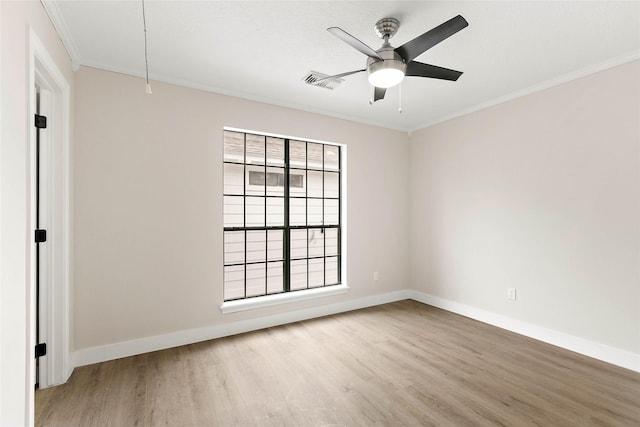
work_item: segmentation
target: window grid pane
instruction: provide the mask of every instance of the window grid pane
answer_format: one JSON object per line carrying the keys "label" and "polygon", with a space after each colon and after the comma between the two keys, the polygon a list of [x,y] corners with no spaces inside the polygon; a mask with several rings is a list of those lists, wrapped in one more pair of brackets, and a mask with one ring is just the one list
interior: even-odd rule
{"label": "window grid pane", "polygon": [[325,248],[325,234],[322,228],[316,228],[314,229],[308,229],[308,256],[311,258],[324,256]]}
{"label": "window grid pane", "polygon": [[284,292],[283,271],[283,262],[278,262],[276,263],[271,263],[267,264],[267,293],[269,294],[280,293]]}
{"label": "window grid pane", "polygon": [[264,262],[266,259],[266,254],[267,250],[266,243],[266,231],[261,230],[259,231],[246,231],[246,259],[247,263]]}
{"label": "window grid pane", "polygon": [[244,196],[224,196],[224,227],[240,227],[244,226]]}
{"label": "window grid pane", "polygon": [[237,264],[241,264],[245,262],[245,231],[226,231],[224,234],[224,265]]}
{"label": "window grid pane", "polygon": [[331,285],[339,283],[339,257],[327,257],[325,260],[325,281],[326,285]]}
{"label": "window grid pane", "polygon": [[267,233],[267,261],[282,261],[284,256],[283,247],[283,230],[269,230]]}
{"label": "window grid pane", "polygon": [[314,259],[309,259],[308,266],[308,284],[309,288],[316,287],[324,286],[324,275],[325,270],[324,265],[324,258],[316,258]]}
{"label": "window grid pane", "polygon": [[246,134],[246,143],[245,148],[246,164],[265,164],[265,150],[266,138],[260,135]]}
{"label": "window grid pane", "polygon": [[297,260],[291,261],[291,290],[299,290],[307,288],[307,260],[305,259],[303,260]]}
{"label": "window grid pane", "polygon": [[246,293],[247,297],[266,295],[266,264],[262,263],[259,264],[250,264],[246,265]]}
{"label": "window grid pane", "polygon": [[224,300],[230,300],[244,298],[245,294],[244,289],[244,264],[239,266],[229,266],[224,268]]}
{"label": "window grid pane", "polygon": [[284,226],[284,203],[285,199],[282,197],[270,197],[266,199],[266,226]]}
{"label": "window grid pane", "polygon": [[265,197],[245,197],[245,218],[246,226],[265,226]]}
{"label": "window grid pane", "polygon": [[267,146],[267,165],[274,166],[284,166],[284,139],[278,138],[268,137],[266,138]]}

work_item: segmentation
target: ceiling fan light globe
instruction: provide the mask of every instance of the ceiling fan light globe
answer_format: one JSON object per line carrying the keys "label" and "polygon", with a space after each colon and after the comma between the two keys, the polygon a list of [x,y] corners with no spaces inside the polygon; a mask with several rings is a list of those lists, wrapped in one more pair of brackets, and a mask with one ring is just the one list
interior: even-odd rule
{"label": "ceiling fan light globe", "polygon": [[389,88],[394,86],[400,83],[404,77],[404,71],[392,68],[384,68],[373,72],[369,74],[368,79],[370,84],[376,87],[383,88]]}
{"label": "ceiling fan light globe", "polygon": [[379,53],[384,59],[383,61],[377,61],[370,58],[367,65],[368,79],[371,85],[380,88],[390,88],[400,83],[405,75],[407,67],[403,60],[390,48],[383,48],[378,51]]}

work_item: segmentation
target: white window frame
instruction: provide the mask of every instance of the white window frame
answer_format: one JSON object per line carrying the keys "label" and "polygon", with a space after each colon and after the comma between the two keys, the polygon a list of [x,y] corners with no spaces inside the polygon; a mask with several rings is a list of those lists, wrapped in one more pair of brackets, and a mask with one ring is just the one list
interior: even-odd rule
{"label": "white window frame", "polygon": [[[223,131],[239,132],[270,137],[339,146],[341,150],[341,157],[340,172],[341,176],[340,193],[341,214],[340,219],[341,238],[340,243],[341,248],[340,255],[340,269],[341,273],[340,284],[302,290],[298,290],[275,294],[228,301],[223,301],[219,308],[223,314],[238,312],[306,300],[347,293],[349,289],[347,282],[348,273],[347,266],[347,171],[347,146],[343,144],[312,139],[238,128],[224,126]],[[247,186],[247,190],[254,189],[262,186]],[[303,188],[307,185],[306,178],[303,183]],[[246,180],[248,184],[249,178],[247,170]],[[223,169],[223,182],[224,186],[224,167]],[[223,285],[225,280],[220,280]],[[224,195],[224,187],[222,192]]]}

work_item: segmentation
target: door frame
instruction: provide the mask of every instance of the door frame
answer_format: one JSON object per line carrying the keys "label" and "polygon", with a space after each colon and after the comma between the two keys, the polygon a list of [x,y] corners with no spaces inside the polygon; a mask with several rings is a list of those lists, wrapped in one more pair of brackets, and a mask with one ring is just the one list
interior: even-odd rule
{"label": "door frame", "polygon": [[[37,111],[37,90],[47,92],[48,96],[42,97],[48,111],[46,138],[47,147],[41,151],[40,163],[44,166],[41,170],[41,183],[46,183],[40,189],[47,194],[45,212],[41,212],[40,219],[48,228],[45,256],[41,257],[41,267],[44,262],[46,274],[40,285],[41,290],[40,315],[41,334],[47,338],[47,355],[41,359],[40,388],[66,383],[73,369],[70,357],[70,269],[71,239],[70,216],[71,212],[70,159],[70,86],[43,43],[31,28],[29,34],[29,84],[30,114],[29,121],[31,125],[29,174],[30,178],[30,229],[35,230],[36,129],[34,125],[34,118]],[[29,315],[31,352],[30,369],[30,384],[35,385],[35,364],[34,350],[36,343],[36,280],[36,244],[31,230],[30,235],[30,306]]]}

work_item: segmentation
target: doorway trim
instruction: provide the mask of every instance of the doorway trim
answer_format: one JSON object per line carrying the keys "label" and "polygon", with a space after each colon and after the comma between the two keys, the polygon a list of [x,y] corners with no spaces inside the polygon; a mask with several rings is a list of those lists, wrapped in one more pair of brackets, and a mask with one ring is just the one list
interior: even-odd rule
{"label": "doorway trim", "polygon": [[[37,92],[39,88],[50,93],[48,104],[49,113],[47,135],[47,149],[42,152],[41,164],[47,165],[41,170],[46,174],[44,178],[48,200],[46,213],[47,235],[46,277],[40,284],[42,291],[40,316],[42,333],[47,339],[47,354],[41,361],[45,368],[39,371],[45,374],[39,378],[40,388],[66,383],[73,369],[70,358],[70,254],[71,240],[70,217],[70,199],[70,85],[33,29],[29,29],[29,84],[30,114],[29,121],[31,125],[30,142],[30,161],[29,165],[31,213],[30,224],[31,230],[35,230],[35,161],[36,129],[33,123],[37,108]],[[31,231],[30,236],[30,305],[29,316],[31,349],[35,349],[36,341],[35,326],[37,305],[35,300],[36,272],[35,242]],[[35,357],[30,362],[30,384],[35,385]]]}

